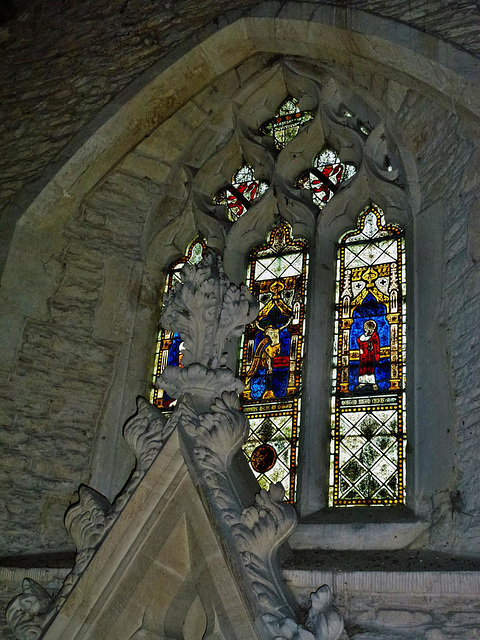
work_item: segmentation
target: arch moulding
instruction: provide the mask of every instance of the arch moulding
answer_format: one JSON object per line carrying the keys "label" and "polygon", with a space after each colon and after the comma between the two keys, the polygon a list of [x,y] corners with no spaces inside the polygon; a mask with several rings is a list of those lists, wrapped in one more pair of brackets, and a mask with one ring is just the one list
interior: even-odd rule
{"label": "arch moulding", "polygon": [[[212,81],[257,53],[303,56],[325,64],[349,66],[353,75],[374,65],[387,77],[424,92],[450,109],[460,107],[475,116],[480,115],[479,60],[449,44],[410,27],[359,11],[322,6],[299,19],[300,8],[296,3],[286,4],[280,13],[273,18],[269,2],[256,7],[256,16],[241,18],[211,34],[206,33],[184,44],[133,82],[117,99],[115,104],[104,109],[89,127],[93,132],[81,146],[72,143],[72,153],[69,159],[58,167],[52,179],[41,181],[29,195],[30,203],[25,209],[19,225],[54,226],[68,218],[82,200],[95,186],[129,151]],[[83,141],[89,133],[83,132]]]}

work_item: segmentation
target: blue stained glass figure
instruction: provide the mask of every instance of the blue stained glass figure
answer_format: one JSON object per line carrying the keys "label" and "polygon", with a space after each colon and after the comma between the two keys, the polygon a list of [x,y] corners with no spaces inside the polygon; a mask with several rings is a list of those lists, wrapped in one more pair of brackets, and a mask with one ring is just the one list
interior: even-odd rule
{"label": "blue stained glass figure", "polygon": [[245,389],[242,395],[243,410],[248,417],[250,425],[249,435],[243,449],[262,488],[267,489],[271,483],[282,483],[286,492],[286,499],[291,502],[295,501],[297,458],[301,401],[300,396],[308,258],[306,241],[292,238],[290,226],[283,220],[271,230],[266,243],[254,249],[250,256],[247,280],[250,289],[258,301],[260,310],[257,320],[246,327],[241,348],[240,374],[245,383]]}
{"label": "blue stained glass figure", "polygon": [[359,359],[350,361],[350,380],[349,391],[367,391],[388,390],[390,386],[390,357],[381,357],[381,347],[390,347],[390,326],[386,318],[387,312],[386,304],[379,303],[373,295],[369,293],[362,304],[353,311],[353,321],[350,332],[350,350],[359,350]]}
{"label": "blue stained glass figure", "polygon": [[179,366],[181,359],[181,348],[182,340],[179,333],[172,333],[172,341],[168,354],[167,366]]}
{"label": "blue stained glass figure", "polygon": [[291,343],[291,337],[288,327],[293,318],[293,310],[280,298],[280,293],[284,288],[283,282],[275,281],[270,288],[273,295],[269,303],[262,310],[256,323],[258,330],[254,340],[254,355],[252,363],[246,375],[246,384],[250,383],[251,398],[255,400],[259,399],[280,398],[286,395],[288,386]]}
{"label": "blue stained glass figure", "polygon": [[[152,381],[153,385],[150,396],[151,402],[161,409],[171,411],[176,400],[168,395],[165,391],[156,387],[155,384],[157,377],[162,373],[166,366],[181,366],[182,358],[182,340],[180,334],[176,332],[172,333],[161,328],[158,335],[153,377]],[[192,241],[188,247],[185,255],[173,264],[169,270],[165,287],[165,292],[171,291],[175,282],[180,282],[179,273],[183,267],[187,262],[191,264],[198,264],[202,258],[204,249],[206,248],[205,240],[201,238],[197,238]]]}
{"label": "blue stained glass figure", "polygon": [[344,234],[339,244],[338,254],[335,351],[336,355],[334,384],[332,390],[332,421],[330,506],[383,505],[399,505],[405,503],[405,289],[404,243],[401,228],[394,224],[386,224],[382,210],[372,204],[359,215],[357,227]]}

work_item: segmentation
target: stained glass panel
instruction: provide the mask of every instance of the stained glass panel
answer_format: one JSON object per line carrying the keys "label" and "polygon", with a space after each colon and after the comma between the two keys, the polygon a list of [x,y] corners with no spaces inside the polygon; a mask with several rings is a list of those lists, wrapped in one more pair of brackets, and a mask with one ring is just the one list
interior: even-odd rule
{"label": "stained glass panel", "polygon": [[330,201],[337,191],[340,183],[354,176],[356,172],[356,168],[354,164],[341,162],[335,151],[331,149],[324,149],[315,158],[312,168],[302,172],[296,179],[295,186],[299,188],[311,190],[314,203],[321,208]]}
{"label": "stained glass panel", "polygon": [[[172,398],[164,391],[155,387],[156,378],[160,375],[167,366],[181,366],[183,344],[179,333],[170,332],[160,328],[157,339],[152,383],[153,385],[150,396],[150,402],[158,407],[167,411],[172,410],[176,402],[175,398]],[[199,263],[203,256],[203,252],[206,247],[205,241],[201,238],[196,238],[188,247],[185,255],[173,264],[170,268],[167,277],[164,292],[166,293],[170,291],[175,283],[180,281],[179,273],[187,262],[193,265]]]}
{"label": "stained glass panel", "polygon": [[213,204],[222,204],[226,206],[228,218],[234,222],[244,214],[248,209],[253,201],[267,191],[269,185],[265,182],[255,179],[254,170],[252,166],[244,163],[235,173],[232,177],[231,183],[217,192],[213,199]]}
{"label": "stained glass panel", "polygon": [[273,137],[276,149],[280,150],[286,146],[298,133],[303,124],[313,119],[315,112],[311,111],[300,111],[297,98],[292,97],[288,97],[280,106],[276,112],[275,117],[262,124],[259,130],[262,135],[267,135]]}
{"label": "stained glass panel", "polygon": [[244,451],[256,476],[262,487],[267,488],[271,482],[283,482],[287,499],[291,502],[295,501],[296,481],[296,465],[300,412],[300,395],[305,316],[306,284],[308,264],[307,244],[305,240],[292,239],[290,226],[285,222],[281,222],[271,231],[267,243],[255,249],[251,254],[247,278],[248,286],[258,301],[260,310],[257,320],[246,327],[241,346],[240,376],[245,383],[243,395],[243,406],[250,423],[250,432]]}
{"label": "stained glass panel", "polygon": [[397,505],[405,503],[405,412],[405,274],[404,241],[402,231],[397,225],[386,224],[382,211],[373,204],[360,215],[357,228],[343,236],[338,248],[332,415],[330,506],[377,505]]}

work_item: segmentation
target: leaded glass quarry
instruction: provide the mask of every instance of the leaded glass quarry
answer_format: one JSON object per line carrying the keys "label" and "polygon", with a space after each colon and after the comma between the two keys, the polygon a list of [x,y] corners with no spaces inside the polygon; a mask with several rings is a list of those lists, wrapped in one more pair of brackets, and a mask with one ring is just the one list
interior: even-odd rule
{"label": "leaded glass quarry", "polygon": [[220,190],[213,198],[213,203],[225,205],[226,207],[228,219],[234,222],[247,212],[253,201],[265,193],[268,188],[268,184],[255,178],[255,173],[253,167],[248,164],[243,164],[235,173],[232,177],[230,184]]}
{"label": "leaded glass quarry", "polygon": [[298,100],[290,95],[280,106],[276,112],[275,117],[263,123],[259,129],[261,134],[273,137],[276,149],[280,150],[286,146],[299,132],[302,125],[314,118],[315,111],[301,111],[298,105]]}

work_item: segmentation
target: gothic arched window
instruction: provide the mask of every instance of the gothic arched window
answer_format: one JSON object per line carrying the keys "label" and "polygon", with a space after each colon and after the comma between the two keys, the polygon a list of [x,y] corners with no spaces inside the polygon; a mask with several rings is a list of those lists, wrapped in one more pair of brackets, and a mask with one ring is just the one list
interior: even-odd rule
{"label": "gothic arched window", "polygon": [[261,487],[266,488],[272,482],[280,482],[284,485],[287,499],[291,502],[295,502],[296,482],[297,451],[300,423],[300,398],[304,341],[306,291],[308,267],[307,241],[291,238],[291,227],[284,221],[272,228],[266,243],[257,247],[250,255],[247,277],[247,284],[260,305],[258,319],[246,327],[242,340],[240,355],[240,377],[244,380],[243,409],[249,420],[251,430],[243,449]]}
{"label": "gothic arched window", "polygon": [[372,204],[359,216],[357,228],[343,235],[339,244],[337,262],[337,280],[332,407],[330,506],[381,505],[396,505],[405,503],[405,424],[404,414],[405,398],[405,258],[403,234],[399,226],[386,223],[382,211]]}
{"label": "gothic arched window", "polygon": [[[168,366],[181,366],[182,339],[179,333],[171,332],[160,328],[157,338],[153,373],[152,388],[150,394],[150,402],[160,408],[166,411],[171,411],[176,402],[175,398],[172,398],[163,390],[155,386],[156,379],[164,370]],[[186,263],[194,265],[199,263],[203,256],[203,252],[206,247],[205,241],[201,238],[195,238],[188,246],[184,256],[171,265],[167,275],[164,291],[164,294],[171,291],[176,282],[180,282],[179,273]]]}
{"label": "gothic arched window", "polygon": [[[245,329],[238,354],[230,344],[227,361],[246,385],[241,401],[251,429],[243,451],[260,485],[266,489],[271,482],[282,482],[288,500],[297,503],[301,515],[322,514],[325,507],[405,505],[405,275],[403,231],[390,221],[409,222],[409,210],[398,148],[376,112],[334,80],[315,82],[296,65],[294,70],[279,66],[271,83],[242,94],[242,105],[232,114],[225,101],[225,111],[208,131],[201,131],[182,161],[184,167],[168,193],[168,207],[177,202],[184,229],[177,221],[174,236],[175,251],[198,233],[223,256],[226,275],[237,283],[245,278],[260,307],[259,318]],[[167,364],[181,364],[181,336],[159,333],[155,378]],[[152,401],[167,411],[175,401],[159,390]],[[193,259],[188,252],[173,270]],[[385,208],[385,217],[377,205],[364,206],[373,200]],[[172,275],[168,275],[167,290],[173,285]],[[336,272],[334,253],[339,247]],[[335,306],[337,316],[334,323],[331,312]],[[307,270],[310,274],[307,305]]]}

